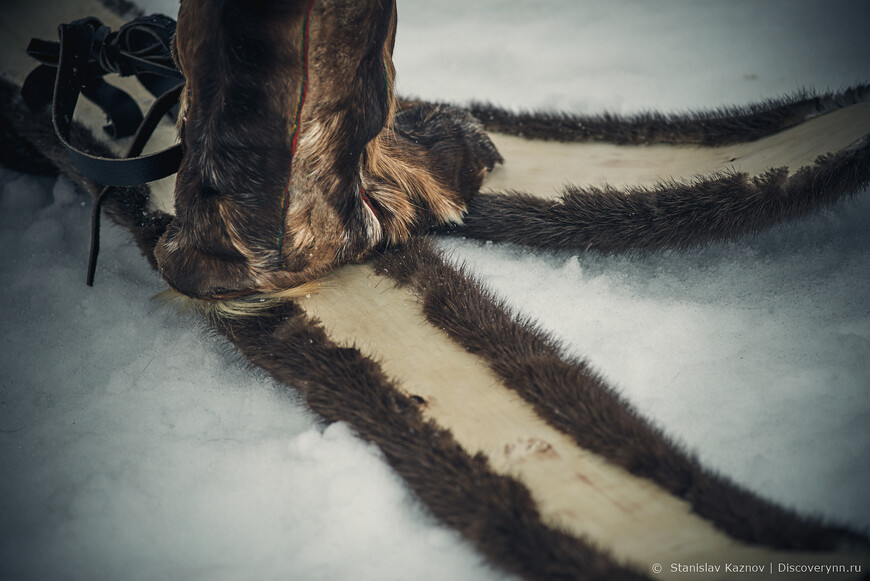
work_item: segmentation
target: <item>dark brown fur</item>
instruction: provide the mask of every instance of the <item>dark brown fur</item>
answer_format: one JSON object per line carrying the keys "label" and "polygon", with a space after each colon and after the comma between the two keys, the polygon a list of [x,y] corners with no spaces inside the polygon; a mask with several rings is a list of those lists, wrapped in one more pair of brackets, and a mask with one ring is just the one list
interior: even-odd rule
{"label": "dark brown fur", "polygon": [[809,91],[798,92],[792,95],[739,107],[730,107],[693,113],[667,114],[648,112],[626,116],[610,114],[582,115],[555,112],[525,111],[515,112],[489,104],[473,103],[467,109],[483,123],[485,130],[536,139],[569,142],[595,141],[622,144],[692,144],[715,146],[753,141],[771,135],[798,124],[810,117],[870,99],[870,85],[862,84],[834,93],[815,94]]}
{"label": "dark brown fur", "polygon": [[196,297],[242,291],[253,286],[261,272],[279,267],[278,242],[281,232],[281,204],[290,169],[290,133],[293,116],[293,104],[302,81],[301,26],[305,12],[305,2],[271,4],[263,2],[200,2],[195,0],[181,4],[176,32],[176,59],[188,82],[182,96],[179,124],[185,155],[176,180],[175,206],[176,216],[155,250],[163,277],[177,290]]}
{"label": "dark brown fur", "polygon": [[508,570],[529,579],[645,579],[644,575],[616,563],[605,553],[543,524],[527,489],[517,481],[494,473],[483,455],[470,457],[449,434],[424,418],[412,399],[402,394],[376,363],[355,349],[339,347],[331,341],[321,327],[309,319],[292,302],[259,317],[221,319],[214,321],[217,330],[232,340],[253,363],[266,369],[277,379],[300,390],[311,408],[327,421],[345,421],[363,438],[378,445],[388,462],[406,481],[436,517],[460,532],[495,563]]}
{"label": "dark brown fur", "polygon": [[[458,222],[487,171],[500,159],[477,122],[469,114],[449,114],[440,122],[437,107],[427,109],[434,127],[426,146],[415,144],[395,121],[394,71],[391,58],[396,22],[393,2],[346,0],[279,3],[187,0],[181,5],[176,36],[177,61],[188,82],[182,98],[180,130],[186,151],[176,184],[176,217],[155,252],[166,282],[181,292],[197,298],[219,298],[254,291],[279,291],[312,281],[339,264],[359,260],[388,243],[400,243],[431,226]],[[292,151],[294,131],[297,150]]]}
{"label": "dark brown fur", "polygon": [[826,525],[815,519],[801,517],[767,501],[702,468],[697,461],[646,421],[581,360],[566,357],[560,345],[529,320],[518,317],[496,300],[466,273],[448,266],[426,241],[419,241],[406,248],[389,252],[376,261],[377,268],[400,284],[411,286],[422,300],[427,319],[435,327],[443,330],[471,353],[483,358],[508,386],[534,406],[539,415],[556,428],[573,437],[579,446],[597,453],[634,474],[654,481],[675,495],[688,501],[696,512],[735,538],[751,543],[792,550],[829,550],[851,545],[870,547],[868,537],[842,527]]}
{"label": "dark brown fur", "polygon": [[498,242],[510,242],[549,250],[590,251],[609,254],[630,252],[639,253],[668,248],[685,249],[756,233],[780,223],[799,218],[857,192],[870,183],[870,138],[865,138],[860,144],[846,151],[819,158],[814,164],[789,175],[787,169],[772,169],[758,177],[737,173],[721,174],[684,182],[667,182],[651,188],[637,187],[624,189],[569,186],[558,200],[546,200],[522,193],[482,194],[472,200],[464,224],[452,231],[467,237]]}
{"label": "dark brown fur", "polygon": [[[9,169],[40,175],[55,176],[59,173],[57,167],[38,150],[31,142],[21,138],[9,117],[16,113],[10,111],[8,115],[0,115],[0,160],[3,166]],[[0,87],[4,92],[12,90],[6,84]],[[3,95],[3,102],[6,102],[7,95]]]}
{"label": "dark brown fur", "polygon": [[[57,138],[49,115],[31,112],[24,104],[20,97],[20,88],[0,77],[0,124],[9,129],[3,140],[8,136],[17,146],[23,142],[31,144],[40,154],[17,159],[24,161],[26,165],[17,164],[12,168],[22,171],[47,172],[46,165],[51,164],[60,172],[67,175],[95,198],[102,192],[103,186],[83,177],[73,165],[66,151]],[[158,268],[154,253],[155,245],[173,217],[162,212],[152,212],[149,207],[150,190],[147,185],[130,187],[111,187],[105,197],[103,211],[114,221],[128,230],[152,268]],[[71,143],[92,154],[105,157],[117,157],[89,131],[76,122],[71,125]],[[0,165],[11,167],[4,155],[0,160]],[[4,144],[0,151],[7,149]]]}

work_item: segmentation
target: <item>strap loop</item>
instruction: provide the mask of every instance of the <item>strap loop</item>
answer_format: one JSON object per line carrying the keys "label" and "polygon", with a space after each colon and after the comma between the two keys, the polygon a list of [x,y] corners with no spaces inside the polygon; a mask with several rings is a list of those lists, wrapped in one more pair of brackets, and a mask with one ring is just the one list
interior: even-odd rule
{"label": "strap loop", "polygon": [[[169,45],[175,30],[175,22],[162,14],[136,18],[114,32],[92,16],[59,26],[59,42],[32,39],[26,52],[41,63],[28,76],[22,88],[22,97],[33,110],[44,109],[51,101],[54,130],[76,168],[86,177],[106,185],[95,199],[92,220],[91,250],[88,268],[88,286],[92,285],[99,245],[99,225],[102,203],[111,186],[132,186],[163,178],[177,172],[183,153],[180,144],[150,155],[140,155],[162,116],[169,114],[175,108],[184,85],[184,76],[175,68]],[[80,93],[96,104],[108,115],[109,123],[103,128],[113,137],[118,138],[136,134],[124,159],[99,157],[80,151],[69,142],[73,116]],[[143,118],[137,102],[125,92],[105,82],[103,77],[111,72],[123,76],[135,75],[147,90],[157,97],[147,116]]]}
{"label": "strap loop", "polygon": [[[82,19],[60,27],[93,28],[93,44],[88,50],[88,63],[81,92],[105,112],[109,121],[105,129],[114,139],[133,135],[143,117],[136,101],[123,91],[103,81],[103,76],[110,73],[126,76],[134,75],[151,94],[158,97],[185,80],[180,72],[175,68],[170,49],[171,40],[175,30],[175,21],[163,15],[152,15],[135,19],[113,32],[94,17]],[[26,78],[22,91],[25,102],[34,110],[44,109],[51,102],[52,88],[60,60],[61,43],[32,38],[27,50],[29,55],[42,63]]]}
{"label": "strap loop", "polygon": [[82,152],[70,144],[70,131],[73,115],[81,89],[85,85],[90,63],[91,51],[100,23],[95,19],[84,19],[68,25],[60,25],[60,47],[53,99],[52,115],[55,132],[69,153],[71,161],[83,175],[106,185],[119,186],[136,185],[163,178],[176,172],[181,162],[182,152],[180,144],[153,154],[142,156],[131,160],[99,157]]}

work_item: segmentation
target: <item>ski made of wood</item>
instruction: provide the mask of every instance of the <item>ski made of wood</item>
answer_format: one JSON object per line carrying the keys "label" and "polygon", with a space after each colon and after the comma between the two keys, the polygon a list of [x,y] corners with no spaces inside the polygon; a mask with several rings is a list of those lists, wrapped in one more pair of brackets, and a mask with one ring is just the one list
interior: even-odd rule
{"label": "ski made of wood", "polygon": [[[767,576],[790,578],[775,563],[870,567],[869,540],[862,533],[802,516],[764,500],[709,471],[631,408],[583,360],[567,356],[559,344],[529,321],[515,315],[461,269],[449,264],[424,237],[402,248],[389,249],[367,263],[336,269],[305,298],[254,305],[243,314],[203,308],[204,316],[251,361],[305,396],[308,405],[327,421],[346,421],[362,438],[375,443],[434,515],[463,534],[495,565],[530,579],[571,578],[608,579],[681,578],[686,572],[658,568],[659,561],[723,564],[704,578],[739,579],[757,568]],[[747,226],[751,232],[858,192],[870,179],[870,111],[861,91],[821,112],[751,140],[712,147],[693,144],[685,131],[668,143],[617,145],[600,139],[528,140],[511,134],[510,118],[478,114],[488,127],[504,131],[492,136],[506,160],[489,178],[458,234],[498,240],[500,231],[520,232],[511,241],[542,247],[619,251],[620,227],[642,238],[661,234],[647,215],[637,224],[614,221],[614,239],[588,234],[585,220],[594,222],[611,208],[583,207],[584,199],[612,202],[698,196],[716,206],[715,217],[690,213],[686,222],[709,219],[699,240],[676,237],[670,244],[679,247],[733,234],[733,227],[721,230],[717,218],[737,200],[751,200],[738,211],[752,213],[763,196],[796,197],[803,201]],[[94,194],[99,187],[76,174],[54,136],[48,116],[27,111],[14,93],[32,66],[22,49],[31,37],[52,38],[56,24],[92,14],[116,29],[123,20],[94,0],[81,0],[47,8],[36,2],[19,4],[2,15],[4,88],[4,125]],[[144,187],[112,191],[105,202],[106,213],[130,230],[148,260],[172,206],[172,178]],[[102,114],[83,102],[77,115],[79,144],[119,153],[118,145],[99,138]],[[174,127],[167,121],[161,125],[155,148],[174,142]],[[518,223],[531,216],[538,236],[524,232]],[[541,118],[542,127],[553,127],[566,120]],[[656,216],[665,210],[653,205],[645,210]],[[791,103],[770,106],[784,111]]]}
{"label": "ski made of wood", "polygon": [[794,171],[813,164],[820,155],[841,151],[854,144],[870,133],[870,102],[858,102],[851,106],[808,119],[798,125],[747,143],[733,143],[716,147],[706,147],[693,144],[669,144],[655,143],[636,147],[600,142],[567,142],[532,140],[506,134],[492,133],[493,140],[506,161],[491,173],[482,192],[496,192],[506,190],[530,192],[540,197],[553,198],[559,197],[565,184],[582,184],[601,187],[651,186],[668,179],[690,179],[727,171],[759,175],[772,168],[787,167]]}

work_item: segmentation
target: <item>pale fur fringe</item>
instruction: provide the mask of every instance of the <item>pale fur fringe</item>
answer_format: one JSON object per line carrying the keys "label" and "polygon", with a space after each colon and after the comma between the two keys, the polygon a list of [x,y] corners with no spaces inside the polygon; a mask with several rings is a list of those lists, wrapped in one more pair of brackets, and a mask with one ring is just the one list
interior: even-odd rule
{"label": "pale fur fringe", "polygon": [[154,298],[161,303],[172,306],[180,310],[222,319],[253,316],[257,315],[281,303],[310,295],[319,289],[321,283],[314,281],[292,288],[266,293],[257,293],[242,298],[212,301],[191,298],[170,288],[157,294]]}

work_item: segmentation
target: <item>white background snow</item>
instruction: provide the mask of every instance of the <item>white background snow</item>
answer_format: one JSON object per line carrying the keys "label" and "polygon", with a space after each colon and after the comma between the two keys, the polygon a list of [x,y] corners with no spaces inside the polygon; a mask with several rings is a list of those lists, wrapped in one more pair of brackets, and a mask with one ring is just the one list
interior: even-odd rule
{"label": "white background snow", "polygon": [[[248,366],[223,342],[206,334],[199,324],[150,300],[163,287],[123,231],[104,223],[102,255],[95,288],[84,286],[89,205],[67,180],[38,178],[0,170],[0,310],[0,579],[430,579],[503,579],[453,532],[438,525],[371,446],[359,442],[345,425],[324,426],[286,389]],[[870,526],[870,232],[870,195],[757,237],[693,252],[663,252],[641,260],[552,254],[449,239],[441,244],[500,294],[584,356],[646,414],[699,454],[705,463],[770,498],[865,528]],[[464,102],[474,97],[513,107],[628,113],[648,109],[673,111],[752,102],[806,87],[833,89],[870,78],[869,6],[864,1],[551,1],[547,2],[402,0],[395,60],[402,94]],[[170,0],[148,0],[146,7],[174,15],[178,5]]]}

